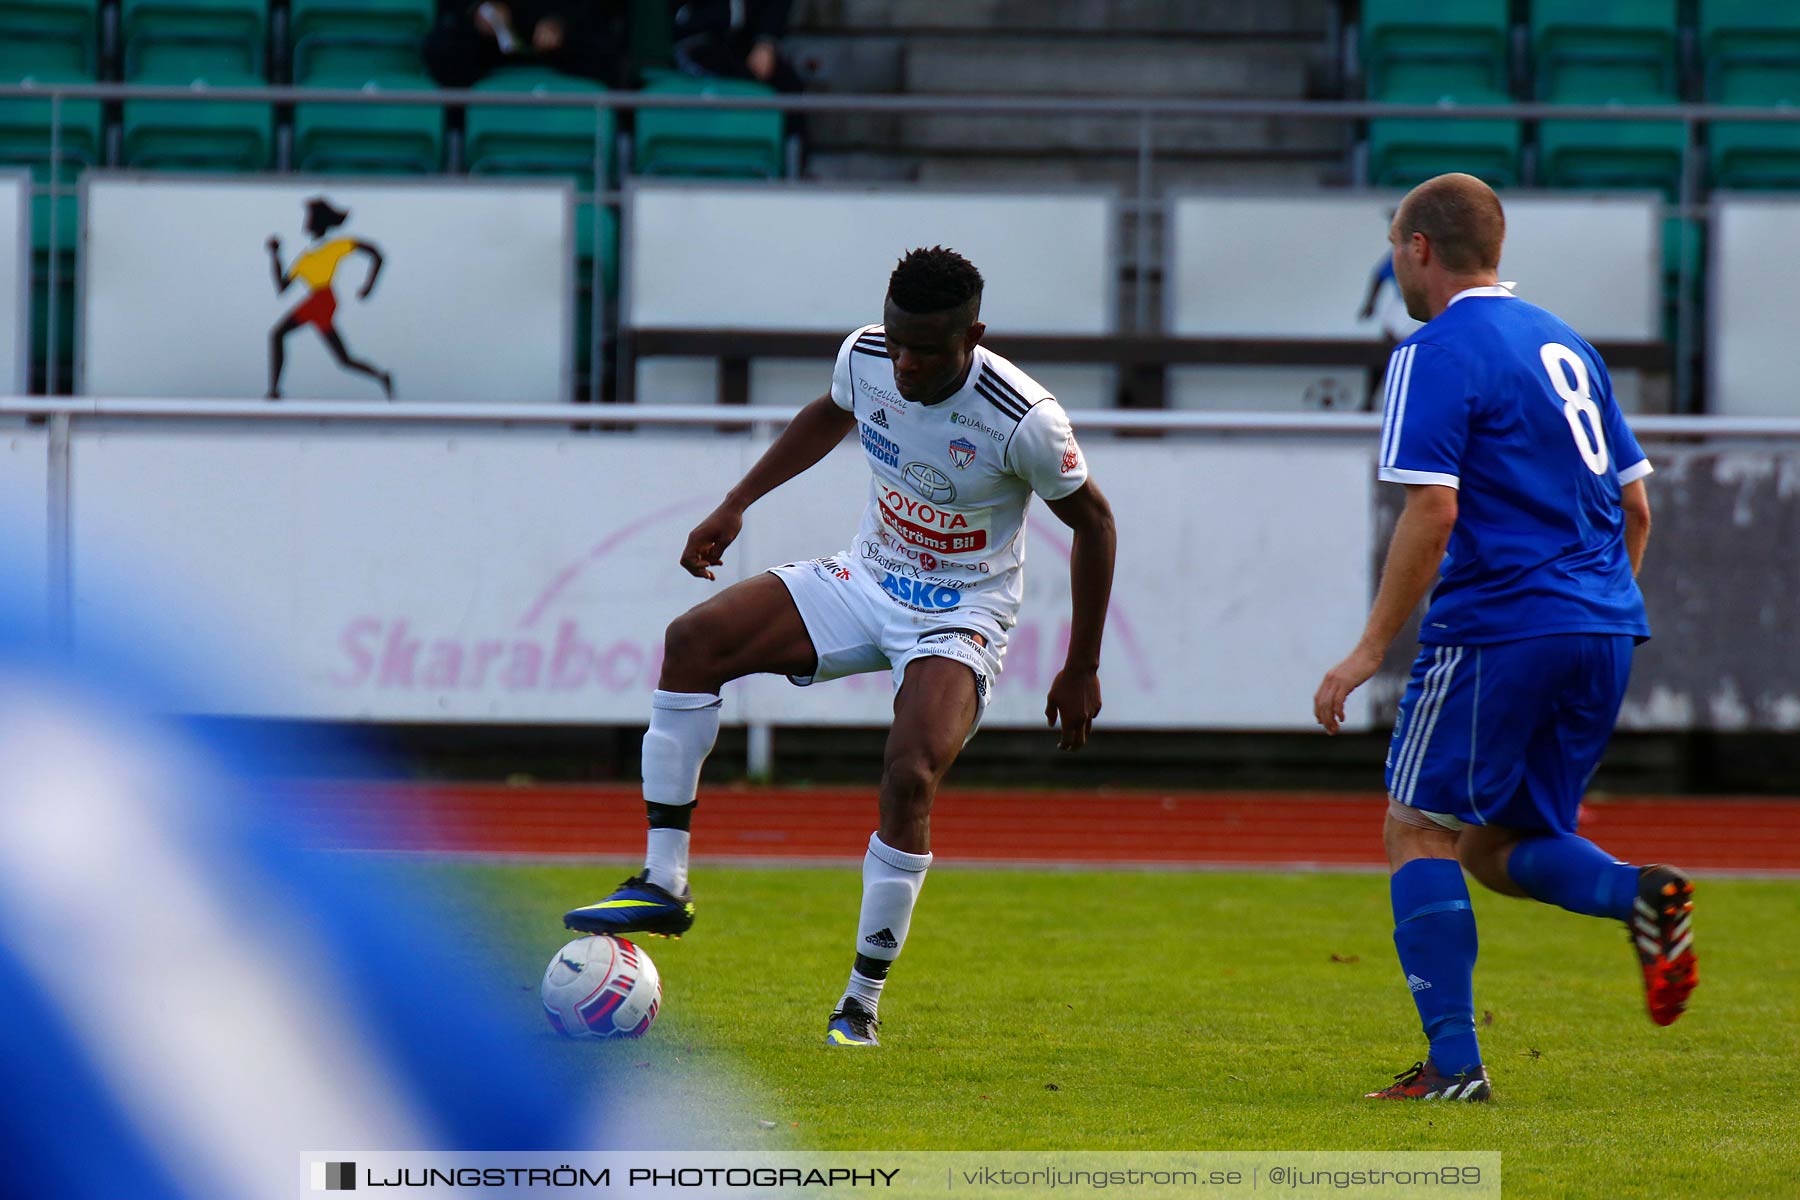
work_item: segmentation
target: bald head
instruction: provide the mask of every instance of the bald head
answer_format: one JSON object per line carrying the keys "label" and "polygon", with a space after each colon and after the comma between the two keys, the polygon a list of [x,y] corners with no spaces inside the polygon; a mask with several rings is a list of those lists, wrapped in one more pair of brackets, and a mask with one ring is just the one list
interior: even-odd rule
{"label": "bald head", "polygon": [[1395,218],[1396,241],[1407,241],[1414,233],[1424,234],[1446,271],[1461,274],[1497,271],[1505,232],[1504,214],[1498,197],[1488,185],[1471,175],[1456,173],[1437,176],[1415,187],[1402,201]]}
{"label": "bald head", "polygon": [[1485,183],[1467,174],[1445,174],[1426,181],[1407,194],[1394,215],[1390,231],[1395,278],[1410,315],[1423,322],[1437,317],[1455,294],[1469,287],[1495,282],[1506,228],[1499,198]]}

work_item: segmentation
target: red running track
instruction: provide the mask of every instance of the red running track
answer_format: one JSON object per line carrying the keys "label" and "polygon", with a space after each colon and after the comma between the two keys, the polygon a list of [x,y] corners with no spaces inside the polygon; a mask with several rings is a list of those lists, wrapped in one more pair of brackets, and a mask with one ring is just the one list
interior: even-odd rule
{"label": "red running track", "polygon": [[[940,794],[933,818],[933,848],[941,862],[1254,866],[1378,867],[1384,864],[1380,835],[1384,799],[1377,795],[1267,792],[1095,793],[967,790]],[[294,804],[319,841],[340,848],[460,853],[634,857],[643,849],[642,803],[635,785],[541,785],[338,783],[296,787]],[[1778,799],[1617,797],[1587,804],[1582,831],[1619,858],[1637,862],[1671,861],[1689,868],[1755,872],[1800,872],[1800,802]],[[706,788],[694,823],[693,854],[718,859],[858,860],[876,819],[871,791],[846,788]]]}

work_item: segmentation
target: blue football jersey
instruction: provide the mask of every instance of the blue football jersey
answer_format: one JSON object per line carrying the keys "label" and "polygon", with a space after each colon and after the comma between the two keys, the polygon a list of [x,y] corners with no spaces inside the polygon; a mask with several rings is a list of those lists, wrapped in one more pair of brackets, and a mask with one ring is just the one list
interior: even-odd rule
{"label": "blue football jersey", "polygon": [[1625,547],[1621,487],[1653,470],[1615,403],[1607,370],[1595,350],[1558,317],[1495,286],[1467,290],[1396,349],[1389,363],[1378,478],[1394,483],[1447,485],[1459,490],[1459,513],[1419,637],[1426,644],[1480,644],[1562,633],[1615,633],[1647,638],[1650,630]]}

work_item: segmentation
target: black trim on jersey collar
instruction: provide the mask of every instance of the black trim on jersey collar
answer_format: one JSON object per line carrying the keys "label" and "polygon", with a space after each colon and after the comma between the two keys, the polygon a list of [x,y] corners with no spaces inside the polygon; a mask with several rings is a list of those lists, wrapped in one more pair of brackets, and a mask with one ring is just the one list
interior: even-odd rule
{"label": "black trim on jersey collar", "polygon": [[975,390],[978,395],[985,399],[1001,413],[1015,422],[1022,421],[1025,415],[1025,410],[1019,408],[1011,403],[998,397],[982,384],[978,382]]}
{"label": "black trim on jersey collar", "polygon": [[1026,411],[1023,407],[997,393],[984,381],[978,381],[975,391],[1003,414],[1015,421],[1022,420]]}
{"label": "black trim on jersey collar", "polygon": [[985,368],[976,380],[975,391],[991,404],[1016,422],[1023,419],[1030,406],[1017,397],[1016,391],[1007,386]]}
{"label": "black trim on jersey collar", "polygon": [[859,342],[853,345],[851,349],[852,353],[856,353],[879,357],[886,359],[888,356],[885,349],[873,349]]}
{"label": "black trim on jersey collar", "polygon": [[1035,402],[1028,399],[989,365],[984,365],[980,377],[993,383],[1002,394],[1014,400],[1028,409],[1033,406]]}

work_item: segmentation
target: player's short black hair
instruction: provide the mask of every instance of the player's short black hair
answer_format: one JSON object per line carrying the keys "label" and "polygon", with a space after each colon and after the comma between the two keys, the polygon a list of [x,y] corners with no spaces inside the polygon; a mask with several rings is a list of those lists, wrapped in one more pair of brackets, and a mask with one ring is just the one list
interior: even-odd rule
{"label": "player's short black hair", "polygon": [[972,304],[976,313],[985,281],[975,266],[955,251],[941,246],[913,249],[902,257],[890,276],[888,298],[903,312],[918,315],[950,311]]}

